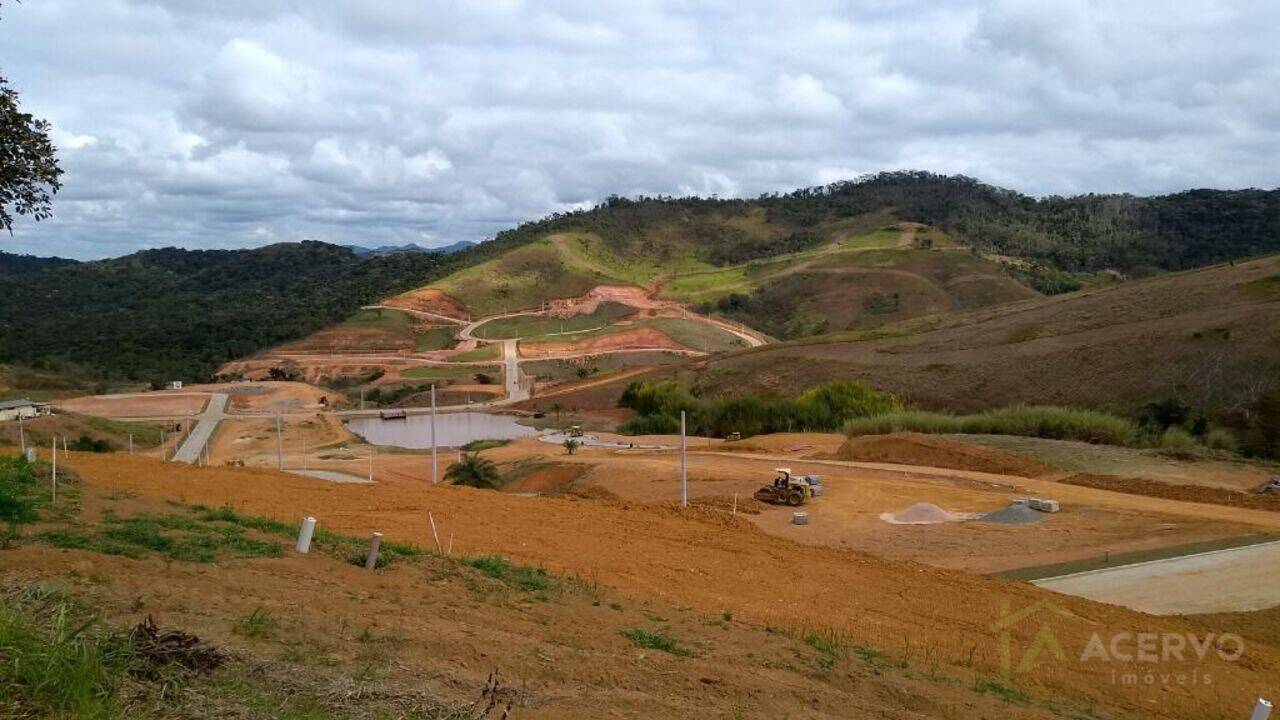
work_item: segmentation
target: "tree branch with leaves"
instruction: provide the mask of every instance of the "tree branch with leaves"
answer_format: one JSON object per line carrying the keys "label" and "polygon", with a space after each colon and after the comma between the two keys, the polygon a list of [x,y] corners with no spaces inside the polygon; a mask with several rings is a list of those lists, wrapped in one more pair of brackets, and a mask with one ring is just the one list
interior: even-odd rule
{"label": "tree branch with leaves", "polygon": [[21,111],[18,93],[10,87],[4,77],[0,75],[0,227],[12,233],[12,224],[15,216],[30,216],[38,221],[52,217],[52,197],[61,187],[60,179],[63,172],[58,164],[55,149],[49,137],[50,123]]}

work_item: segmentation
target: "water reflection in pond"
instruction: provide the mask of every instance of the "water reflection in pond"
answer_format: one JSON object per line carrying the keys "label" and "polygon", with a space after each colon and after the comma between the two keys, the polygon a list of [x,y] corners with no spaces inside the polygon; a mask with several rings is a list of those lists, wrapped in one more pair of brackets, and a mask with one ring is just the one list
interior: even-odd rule
{"label": "water reflection in pond", "polygon": [[[538,430],[516,423],[516,417],[496,414],[463,412],[459,413],[440,413],[436,415],[436,431],[437,445],[443,447],[458,447],[474,440],[489,439],[514,439],[538,434]],[[416,449],[429,448],[431,444],[430,415],[410,415],[403,419],[384,419],[376,417],[354,418],[343,421],[348,428],[372,444],[387,445]]]}

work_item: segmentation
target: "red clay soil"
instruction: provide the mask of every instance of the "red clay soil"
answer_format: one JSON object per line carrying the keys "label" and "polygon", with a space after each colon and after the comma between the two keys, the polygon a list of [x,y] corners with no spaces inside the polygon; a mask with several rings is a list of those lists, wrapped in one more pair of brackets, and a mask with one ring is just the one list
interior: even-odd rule
{"label": "red clay soil", "polygon": [[566,354],[592,353],[632,348],[684,350],[688,349],[654,327],[635,327],[620,331],[607,333],[574,342],[559,343],[555,342],[533,343],[522,342],[519,346],[521,356],[528,358],[555,357]]}
{"label": "red clay soil", "polygon": [[1081,659],[1080,652],[1096,632],[1107,638],[1120,631],[1187,633],[1189,626],[1175,618],[1149,617],[1118,607],[1048,593],[1033,586],[792,542],[765,534],[745,519],[710,510],[666,508],[555,497],[526,497],[430,484],[382,482],[368,486],[339,485],[262,469],[177,467],[137,457],[73,453],[68,463],[91,487],[106,492],[132,491],[215,506],[230,503],[246,514],[271,516],[292,522],[306,513],[318,517],[326,529],[364,536],[377,529],[389,539],[421,543],[429,536],[428,509],[447,532],[456,533],[459,554],[501,553],[519,562],[545,565],[549,570],[590,579],[602,587],[713,613],[732,609],[734,617],[782,628],[806,627],[840,633],[854,642],[881,648],[900,647],[913,668],[964,661],[986,675],[998,672],[998,642],[991,624],[1002,616],[1001,606],[1017,610],[1047,599],[1058,609],[1052,616],[1009,628],[1018,649],[1029,647],[1044,620],[1069,659],[1039,663],[1017,681],[1035,695],[1088,706],[1104,702],[1116,717],[1200,718],[1223,715],[1236,706],[1229,699],[1255,697],[1274,688],[1280,657],[1275,649],[1249,646],[1246,662],[1209,661],[1202,668],[1190,660],[1161,662],[1161,672],[1212,672],[1215,694],[1188,686],[1113,685],[1113,672],[1148,672],[1150,665]]}
{"label": "red clay soil", "polygon": [[460,319],[468,318],[468,314],[457,300],[438,289],[427,287],[407,292],[384,301],[385,306],[435,314]]}
{"label": "red clay soil", "polygon": [[849,438],[830,459],[917,465],[1026,477],[1037,477],[1053,472],[1054,468],[1036,459],[1020,454],[963,442],[950,438],[907,432]]}
{"label": "red clay soil", "polygon": [[592,289],[580,297],[549,300],[548,308],[551,315],[558,317],[563,317],[594,312],[602,302],[616,302],[643,311],[651,311],[643,314],[651,317],[656,311],[683,312],[683,306],[676,302],[653,299],[651,291],[635,286],[600,285]]}
{"label": "red clay soil", "polygon": [[588,466],[582,465],[547,462],[524,468],[503,469],[510,475],[514,475],[516,479],[502,487],[504,492],[519,493],[555,493],[565,491],[588,470]]}
{"label": "red clay soil", "polygon": [[1243,492],[1222,488],[1197,485],[1178,485],[1142,478],[1128,478],[1115,476],[1083,473],[1077,473],[1060,480],[1061,483],[1125,493],[1184,501],[1280,512],[1280,495]]}

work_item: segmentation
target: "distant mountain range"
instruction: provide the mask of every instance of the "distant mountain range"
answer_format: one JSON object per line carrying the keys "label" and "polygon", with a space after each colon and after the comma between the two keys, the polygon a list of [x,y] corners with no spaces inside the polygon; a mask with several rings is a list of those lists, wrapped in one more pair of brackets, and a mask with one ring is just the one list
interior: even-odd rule
{"label": "distant mountain range", "polygon": [[429,248],[413,243],[401,245],[385,245],[371,248],[355,245],[344,245],[359,257],[381,256],[405,253],[451,254],[474,247],[477,243],[469,241],[459,241],[449,245],[433,248]]}

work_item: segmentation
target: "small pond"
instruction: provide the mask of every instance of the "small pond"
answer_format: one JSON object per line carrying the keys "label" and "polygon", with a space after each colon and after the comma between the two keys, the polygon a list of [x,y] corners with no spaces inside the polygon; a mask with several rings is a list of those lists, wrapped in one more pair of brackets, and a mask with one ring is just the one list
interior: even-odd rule
{"label": "small pond", "polygon": [[[538,435],[537,429],[518,424],[513,416],[485,413],[463,412],[437,413],[435,421],[436,442],[438,447],[458,447],[474,440],[493,439],[510,439]],[[431,444],[431,416],[427,414],[409,416],[403,419],[384,419],[376,417],[346,419],[344,423],[351,431],[362,437],[369,443],[415,449],[429,448]]]}

